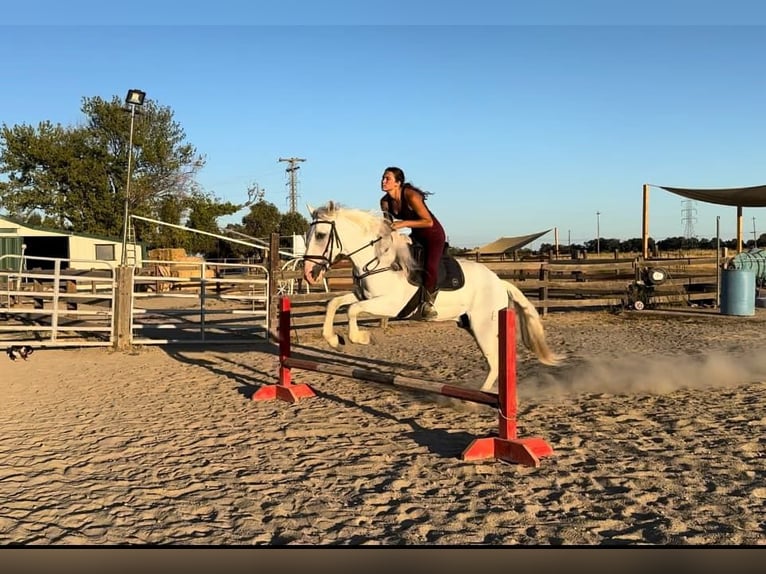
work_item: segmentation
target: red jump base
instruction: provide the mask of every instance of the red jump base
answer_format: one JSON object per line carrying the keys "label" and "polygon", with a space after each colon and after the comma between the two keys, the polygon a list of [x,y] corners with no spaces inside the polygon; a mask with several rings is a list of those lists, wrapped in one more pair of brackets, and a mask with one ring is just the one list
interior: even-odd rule
{"label": "red jump base", "polygon": [[252,400],[257,401],[279,399],[288,402],[296,402],[302,398],[307,398],[316,396],[314,391],[308,384],[291,384],[289,385],[269,385],[261,388],[252,395]]}
{"label": "red jump base", "polygon": [[522,464],[526,466],[539,467],[541,457],[553,455],[553,448],[541,438],[535,437],[520,439],[504,439],[497,437],[488,437],[474,440],[462,453],[461,459],[471,461],[491,458],[508,462]]}

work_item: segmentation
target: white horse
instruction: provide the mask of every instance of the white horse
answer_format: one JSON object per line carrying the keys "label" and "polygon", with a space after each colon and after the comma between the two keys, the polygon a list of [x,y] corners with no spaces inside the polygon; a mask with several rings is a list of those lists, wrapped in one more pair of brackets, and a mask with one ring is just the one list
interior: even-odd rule
{"label": "white horse", "polygon": [[[352,343],[366,344],[370,343],[370,332],[359,328],[357,318],[361,312],[382,317],[396,318],[419,290],[419,286],[409,280],[416,265],[411,253],[409,236],[394,232],[388,220],[370,212],[342,207],[333,201],[315,210],[308,205],[312,220],[306,236],[306,249],[304,257],[304,277],[311,285],[321,280],[325,271],[341,258],[349,258],[352,264],[355,283],[354,291],[331,299],[327,305],[322,334],[331,347],[337,348],[341,342],[333,327],[336,310],[348,304],[348,338]],[[488,363],[489,371],[481,389],[488,392],[495,385],[499,374],[499,310],[513,303],[518,318],[522,342],[545,365],[556,365],[564,358],[552,352],[546,342],[543,326],[537,310],[517,287],[501,279],[487,267],[477,262],[459,260],[465,279],[464,286],[454,290],[440,290],[433,305],[438,314],[434,321],[456,321],[471,332]]]}

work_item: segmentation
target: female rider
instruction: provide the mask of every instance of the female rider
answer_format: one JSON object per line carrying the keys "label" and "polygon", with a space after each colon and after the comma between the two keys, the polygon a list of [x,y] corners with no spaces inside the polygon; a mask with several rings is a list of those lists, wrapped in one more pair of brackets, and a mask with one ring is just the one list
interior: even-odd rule
{"label": "female rider", "polygon": [[396,230],[406,227],[412,228],[410,236],[414,242],[420,243],[424,250],[424,298],[420,311],[422,319],[433,319],[437,317],[437,313],[433,306],[437,292],[438,264],[445,248],[446,236],[442,225],[425,204],[426,192],[406,181],[403,170],[397,167],[386,167],[381,180],[381,188],[385,193],[380,202],[381,209],[393,219],[392,228]]}

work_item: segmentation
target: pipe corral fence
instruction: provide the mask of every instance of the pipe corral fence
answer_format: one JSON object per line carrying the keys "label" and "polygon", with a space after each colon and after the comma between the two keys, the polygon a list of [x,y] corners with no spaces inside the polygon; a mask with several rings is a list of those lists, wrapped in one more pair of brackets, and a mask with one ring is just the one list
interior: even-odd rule
{"label": "pipe corral fence", "polygon": [[283,258],[290,255],[279,250],[279,234],[273,234],[268,247],[258,246],[266,252],[278,255],[264,257],[266,264],[183,260],[146,260],[141,267],[117,266],[101,261],[78,261],[78,269],[67,268],[72,260],[14,255],[0,256],[0,342],[6,346],[25,345],[37,347],[112,346],[123,350],[133,345],[184,343],[227,344],[265,342],[276,338],[276,297],[288,289],[282,276]]}

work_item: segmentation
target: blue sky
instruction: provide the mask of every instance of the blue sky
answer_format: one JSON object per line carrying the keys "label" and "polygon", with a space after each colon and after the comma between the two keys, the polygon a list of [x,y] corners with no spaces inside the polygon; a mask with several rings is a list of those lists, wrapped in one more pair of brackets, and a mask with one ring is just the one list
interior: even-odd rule
{"label": "blue sky", "polygon": [[[80,108],[83,97],[123,98],[129,88],[143,89],[157,104],[171,108],[188,139],[208,161],[198,178],[204,188],[222,199],[242,203],[248,186],[257,183],[282,212],[288,209],[287,157],[299,157],[299,207],[335,200],[355,208],[376,209],[380,195],[379,178],[386,165],[400,165],[412,182],[433,193],[427,202],[446,228],[451,245],[470,248],[499,238],[557,228],[561,245],[595,239],[597,223],[603,238],[641,237],[642,184],[710,188],[766,184],[766,74],[766,8],[739,3],[680,0],[643,4],[602,0],[559,2],[442,2],[438,13],[419,1],[218,2],[204,9],[170,2],[155,7],[97,2],[29,2],[26,7],[5,8],[0,33],[3,77],[0,98],[0,124],[34,124],[46,120],[71,126],[83,120]],[[652,188],[650,206],[650,234],[657,239],[684,234],[683,208],[693,207],[695,235],[714,238],[719,215],[723,239],[735,237],[735,208],[702,204],[685,205],[681,197]],[[753,216],[758,234],[766,232],[766,213],[758,209],[745,209],[745,238],[752,238]],[[541,241],[554,242],[552,232]]]}

